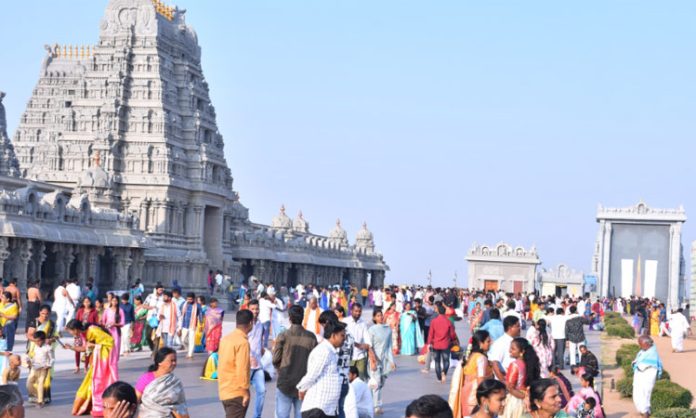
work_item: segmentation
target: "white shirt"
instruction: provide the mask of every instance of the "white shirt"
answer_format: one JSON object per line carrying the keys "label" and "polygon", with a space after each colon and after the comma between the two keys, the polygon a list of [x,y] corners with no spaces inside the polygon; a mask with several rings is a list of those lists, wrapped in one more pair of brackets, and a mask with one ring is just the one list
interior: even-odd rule
{"label": "white shirt", "polygon": [[258,322],[265,323],[271,321],[273,309],[282,309],[282,305],[279,305],[279,299],[277,299],[273,302],[265,298],[259,300],[259,309]]}
{"label": "white shirt", "polygon": [[144,302],[144,303],[150,307],[147,316],[148,321],[152,317],[157,316],[160,309],[164,302],[163,300],[163,296],[157,296],[156,293],[153,293],[148,296]]}
{"label": "white shirt", "polygon": [[[160,322],[159,330],[163,333],[169,333],[170,329],[171,321],[177,321],[176,314],[172,318],[172,310],[167,306],[163,302],[162,306],[163,308],[158,310],[164,318]],[[173,304],[174,302],[170,300],[170,304]]]}
{"label": "white shirt", "polygon": [[307,372],[297,385],[297,390],[306,392],[305,397],[302,403],[301,411],[304,412],[317,408],[322,410],[326,415],[333,416],[338,416],[338,406],[341,393],[341,379],[338,372],[338,357],[336,348],[326,340],[314,348],[310,354],[308,360]]}
{"label": "white shirt", "polygon": [[506,317],[511,316],[513,316],[517,317],[520,321],[521,323],[522,319],[520,313],[513,310],[506,310],[502,315],[502,317],[503,321]]}
{"label": "white shirt", "polygon": [[35,346],[34,349],[34,355],[32,361],[32,366],[38,369],[41,368],[49,368],[53,365],[54,361],[53,356],[53,351],[50,345],[46,343],[41,347]]}
{"label": "white shirt", "polygon": [[352,382],[350,384],[350,389],[354,396],[358,416],[365,416],[374,417],[374,407],[372,393],[367,384],[359,378],[357,378]]}
{"label": "white shirt", "polygon": [[689,325],[687,320],[683,314],[679,312],[676,312],[669,317],[669,323],[671,335],[677,337],[681,337],[685,336],[689,328]]}
{"label": "white shirt", "polygon": [[52,306],[52,310],[57,313],[62,314],[65,310],[67,306],[68,302],[66,296],[63,295],[63,292],[67,289],[64,287],[59,285],[54,292],[54,301]]}
{"label": "white shirt", "polygon": [[547,322],[548,320],[551,328],[551,335],[553,339],[566,339],[565,326],[566,322],[568,318],[564,315],[556,314],[550,317],[547,317]]}
{"label": "white shirt", "polygon": [[509,352],[511,343],[514,338],[509,335],[509,334],[505,333],[500,337],[492,344],[490,349],[487,355],[489,361],[498,361],[505,372],[514,359],[511,357]]}
{"label": "white shirt", "polygon": [[[355,343],[372,345],[367,326],[365,320],[361,319],[356,322],[352,316],[342,320],[347,326],[346,328],[347,332],[351,335]],[[367,356],[367,351],[354,346],[353,349],[352,360],[361,360]]]}
{"label": "white shirt", "polygon": [[222,274],[218,273],[215,277],[216,284],[219,286],[222,284],[223,280],[223,278]]}
{"label": "white shirt", "polygon": [[374,305],[381,306],[383,305],[383,296],[381,291],[379,290],[377,290],[373,292],[373,301]]}
{"label": "white shirt", "polygon": [[66,287],[66,289],[68,293],[74,304],[78,304],[80,300],[81,292],[80,288],[77,284],[73,283],[69,283]]}

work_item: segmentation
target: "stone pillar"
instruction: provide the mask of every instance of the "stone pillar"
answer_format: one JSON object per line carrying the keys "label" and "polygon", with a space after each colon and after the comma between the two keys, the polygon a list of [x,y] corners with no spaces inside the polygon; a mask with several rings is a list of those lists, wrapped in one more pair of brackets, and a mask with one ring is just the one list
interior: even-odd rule
{"label": "stone pillar", "polygon": [[202,233],[204,225],[203,212],[203,206],[193,206],[193,222],[189,231],[190,236],[195,237],[199,245],[203,246],[202,237]]}
{"label": "stone pillar", "polygon": [[670,263],[669,270],[668,309],[675,309],[679,308],[680,297],[679,290],[680,269],[681,247],[681,223],[676,223],[671,225],[670,230]]}
{"label": "stone pillar", "polygon": [[114,282],[114,288],[117,290],[127,290],[129,282],[128,272],[133,260],[131,256],[131,250],[128,248],[122,248],[114,250],[116,266]]}
{"label": "stone pillar", "polygon": [[65,280],[70,279],[70,272],[72,264],[75,260],[75,246],[71,245],[67,245],[63,248],[65,248],[65,265],[64,276]]}
{"label": "stone pillar", "polygon": [[[602,247],[601,275],[600,279],[601,283],[601,296],[608,296],[610,291],[609,286],[610,251],[611,244],[612,226],[611,222],[606,222],[604,226],[603,249]],[[623,296],[623,288],[621,294],[612,296],[616,297]]]}
{"label": "stone pillar", "polygon": [[19,251],[17,260],[17,264],[15,270],[16,277],[18,278],[18,285],[19,289],[27,289],[27,269],[28,263],[31,258],[32,254],[32,240],[22,240],[18,247]]}
{"label": "stone pillar", "polygon": [[6,260],[10,257],[9,246],[9,242],[8,238],[4,237],[0,237],[0,277],[4,277],[4,265]]}
{"label": "stone pillar", "polygon": [[33,255],[33,259],[30,263],[30,265],[33,264],[31,270],[28,274],[29,279],[42,279],[41,274],[42,266],[46,258],[46,246],[45,242],[41,241],[35,241],[32,249]]}
{"label": "stone pillar", "polygon": [[87,248],[83,246],[76,246],[77,266],[76,270],[78,282],[81,287],[85,285],[88,274],[89,268],[88,264],[89,260],[89,253]]}
{"label": "stone pillar", "polygon": [[88,262],[88,277],[91,277],[96,280],[97,271],[97,267],[99,262],[99,255],[102,255],[104,253],[104,249],[101,247],[89,247],[87,256]]}

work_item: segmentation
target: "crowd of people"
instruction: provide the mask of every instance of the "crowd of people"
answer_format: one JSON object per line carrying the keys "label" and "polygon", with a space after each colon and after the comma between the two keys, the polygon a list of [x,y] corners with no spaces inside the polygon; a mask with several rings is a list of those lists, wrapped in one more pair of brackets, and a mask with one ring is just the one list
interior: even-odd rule
{"label": "crowd of people", "polygon": [[[302,285],[276,288],[255,278],[235,289],[211,271],[207,295],[184,293],[176,281],[167,288],[158,283],[148,294],[139,279],[127,291],[109,292],[101,300],[91,279],[82,287],[74,280],[62,282],[53,290],[51,305],[44,303],[37,281],[28,285],[25,307],[16,280],[1,284],[0,295],[0,365],[0,385],[17,385],[22,368],[28,368],[26,386],[30,401],[41,408],[50,403],[56,348],[74,351],[75,374],[85,373],[72,407],[73,415],[152,418],[189,416],[183,382],[174,374],[179,353],[189,359],[199,352],[207,358],[200,378],[217,382],[220,399],[227,417],[245,417],[249,408],[254,418],[262,418],[268,382],[275,379],[275,418],[301,417],[372,418],[384,414],[383,390],[400,357],[417,356],[425,375],[433,370],[436,380],[445,385],[451,375],[448,400],[430,394],[414,401],[405,412],[408,418],[521,417],[604,417],[602,399],[594,384],[600,372],[599,359],[588,349],[585,329],[602,330],[605,311],[625,313],[640,335],[641,350],[634,364],[634,402],[639,413],[650,414],[650,391],[661,371],[661,361],[650,336],[671,336],[675,352],[683,351],[683,339],[689,329],[688,315],[678,308],[669,313],[659,301],[636,298],[541,297],[537,295],[414,286],[367,288]],[[119,364],[121,357],[149,348],[153,364],[134,383],[120,381]],[[236,329],[223,337],[224,310],[218,304],[215,293],[234,293]],[[13,344],[21,311],[26,310],[26,356],[21,356]],[[455,330],[455,323],[464,321],[472,336],[462,344]],[[362,316],[364,307],[371,307],[371,320]]]}

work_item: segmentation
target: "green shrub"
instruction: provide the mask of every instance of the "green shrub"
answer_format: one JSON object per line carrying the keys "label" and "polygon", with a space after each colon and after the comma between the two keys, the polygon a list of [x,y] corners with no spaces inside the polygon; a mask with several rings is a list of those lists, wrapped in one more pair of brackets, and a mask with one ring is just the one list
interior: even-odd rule
{"label": "green shrub", "polygon": [[656,383],[651,396],[651,411],[658,411],[670,408],[689,408],[693,399],[693,397],[689,390],[675,383],[668,380],[658,380]]}
{"label": "green shrub", "polygon": [[[623,397],[632,397],[633,370],[631,364],[622,366],[624,373],[624,377],[620,379],[617,383],[617,390],[621,395]],[[658,379],[658,382],[663,381],[670,381],[670,376],[668,372],[663,370],[662,376]]]}
{"label": "green shrub", "polygon": [[639,345],[634,343],[629,344],[624,344],[620,346],[615,355],[617,365],[622,366],[622,367],[626,364],[630,365],[635,358],[640,349]]}
{"label": "green shrub", "polygon": [[621,394],[622,397],[627,398],[632,397],[632,377],[624,377],[617,382],[616,387],[617,391]]}
{"label": "green shrub", "polygon": [[696,410],[692,409],[682,408],[668,408],[656,412],[651,415],[652,418],[696,418]]}
{"label": "green shrub", "polygon": [[630,339],[635,337],[635,332],[633,328],[627,324],[626,325],[612,324],[606,327],[606,331],[609,336],[617,336],[617,337]]}
{"label": "green shrub", "polygon": [[605,320],[615,318],[619,318],[621,317],[620,313],[612,311],[609,311],[605,312]]}

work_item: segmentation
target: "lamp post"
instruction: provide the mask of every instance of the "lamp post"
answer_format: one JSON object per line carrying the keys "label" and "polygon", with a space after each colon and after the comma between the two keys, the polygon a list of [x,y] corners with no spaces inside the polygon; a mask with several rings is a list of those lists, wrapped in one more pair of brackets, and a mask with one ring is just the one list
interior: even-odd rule
{"label": "lamp post", "polygon": [[455,269],[453,280],[454,283],[454,287],[456,290],[457,286],[457,272]]}
{"label": "lamp post", "polygon": [[428,278],[429,287],[432,287],[432,274],[431,270],[429,270],[427,278]]}

